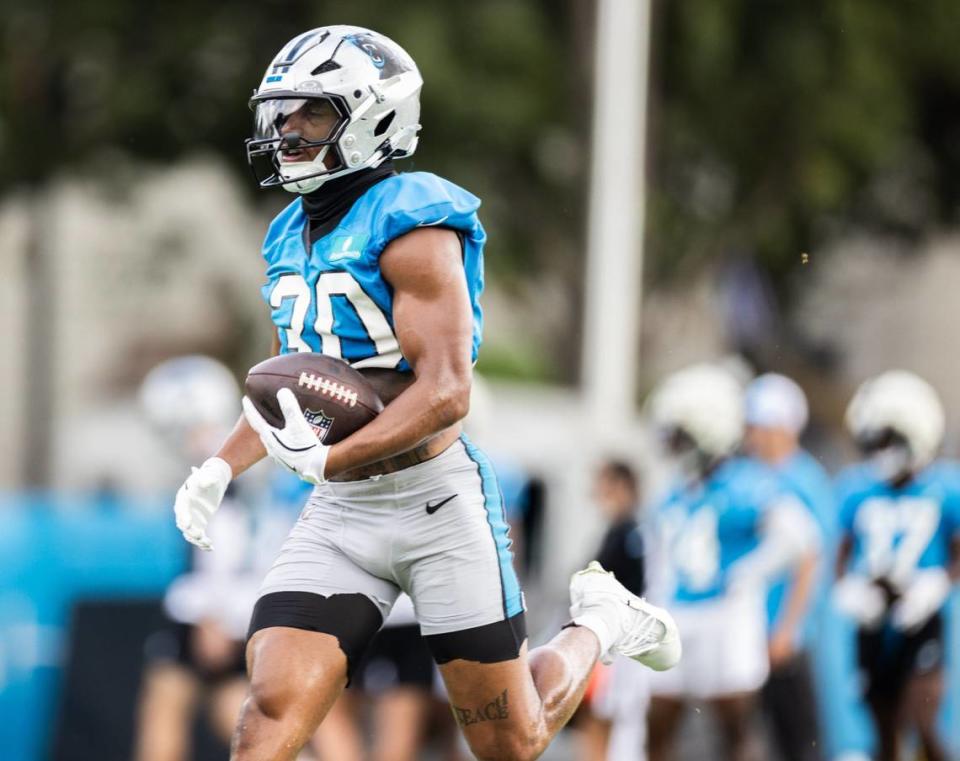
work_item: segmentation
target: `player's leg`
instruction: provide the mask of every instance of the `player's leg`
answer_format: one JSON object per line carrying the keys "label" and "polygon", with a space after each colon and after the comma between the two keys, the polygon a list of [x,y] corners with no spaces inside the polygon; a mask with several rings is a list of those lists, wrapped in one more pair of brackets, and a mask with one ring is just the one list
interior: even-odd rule
{"label": "player's leg", "polygon": [[944,692],[944,681],[942,669],[915,675],[908,682],[904,698],[904,711],[915,729],[921,743],[926,761],[947,761],[948,756],[937,727],[938,715]]}
{"label": "player's leg", "polygon": [[[512,563],[508,530],[496,476],[487,458],[464,438],[430,462],[409,469],[399,494],[405,506],[398,514],[406,542],[397,548],[397,571],[416,608],[419,623],[444,679],[454,716],[474,754],[481,759],[509,760],[536,758],[572,714],[583,694],[590,671],[600,654],[599,638],[586,627],[574,626],[563,629],[550,643],[528,655],[522,593]],[[425,505],[443,503],[443,507],[427,512]]]}
{"label": "player's leg", "polygon": [[612,723],[610,715],[602,712],[600,708],[607,700],[611,679],[610,667],[597,663],[590,675],[584,697],[573,718],[573,726],[577,735],[578,758],[582,761],[606,761]]}
{"label": "player's leg", "polygon": [[651,701],[648,716],[648,761],[669,761],[673,756],[673,751],[676,735],[683,718],[685,704],[682,699],[664,696],[654,696]]}
{"label": "player's leg", "polygon": [[874,725],[877,745],[875,755],[877,761],[899,761],[899,740],[903,727],[902,711],[899,710],[898,704],[886,696],[881,695],[868,697],[866,704]]}
{"label": "player's leg", "polygon": [[247,682],[245,676],[233,676],[210,688],[207,712],[210,724],[216,735],[226,744],[230,743],[231,737],[246,696],[247,688]]}
{"label": "player's leg", "polygon": [[902,647],[902,661],[899,665],[905,676],[901,702],[902,712],[905,724],[910,725],[916,730],[923,748],[926,761],[945,761],[947,754],[937,728],[937,721],[944,690],[943,666],[944,660],[943,621],[939,613],[926,622],[918,631],[904,636]]}
{"label": "player's leg", "polygon": [[581,716],[579,712],[575,721],[578,737],[578,758],[582,761],[607,761],[613,725],[610,720],[601,718],[592,713],[586,713]]}
{"label": "player's leg", "polygon": [[366,757],[360,719],[360,697],[352,689],[343,691],[329,710],[312,738],[310,746],[320,761],[362,761]]}
{"label": "player's leg", "polygon": [[899,739],[903,731],[904,716],[901,708],[903,687],[905,679],[902,666],[890,651],[887,633],[884,629],[872,630],[860,629],[857,634],[857,660],[862,679],[863,698],[873,722],[877,744],[875,761],[898,761]]}
{"label": "player's leg", "polygon": [[374,761],[416,761],[419,757],[431,706],[431,695],[418,687],[398,686],[385,691],[374,700],[373,728],[374,732],[374,746],[371,756]]}
{"label": "player's leg", "polygon": [[730,761],[761,761],[763,757],[758,740],[752,726],[756,699],[756,693],[745,693],[715,698],[710,701],[712,708],[717,716],[726,748],[726,758]]}
{"label": "player's leg", "polygon": [[[250,686],[232,741],[232,761],[284,761],[295,758],[341,693],[357,663],[396,599],[398,587],[359,566],[342,546],[346,527],[342,517],[344,510],[329,490],[316,490],[265,579],[251,619],[247,658]],[[379,540],[375,527],[361,526],[374,546]]]}
{"label": "player's leg", "polygon": [[245,653],[245,643],[230,635],[216,619],[206,619],[186,629],[186,645],[191,664],[203,680],[205,698],[205,713],[207,721],[215,736],[225,744],[229,744],[247,689]]}
{"label": "player's leg", "polygon": [[[476,757],[504,761],[536,759],[571,716],[582,699],[592,671],[602,653],[616,653],[650,658],[650,663],[662,667],[679,657],[679,645],[672,622],[665,614],[635,598],[608,574],[591,568],[575,575],[570,587],[577,622],[561,630],[548,644],[528,652],[522,613],[496,623],[427,637],[442,672],[455,717]],[[616,593],[606,594],[607,586]]]}
{"label": "player's leg", "polygon": [[771,723],[774,737],[781,754],[786,761],[820,761],[823,756],[819,739],[819,725],[813,681],[806,653],[799,653],[787,662],[772,670],[769,679],[762,689],[761,698]]}
{"label": "player's leg", "polygon": [[581,700],[591,671],[600,653],[597,636],[584,627],[570,627],[564,629],[547,644],[528,653],[525,642],[516,658],[492,664],[456,658],[440,666],[455,717],[474,754],[481,760],[511,761],[537,758],[572,714]]}
{"label": "player's leg", "polygon": [[[632,595],[598,565],[576,574],[571,584],[572,609],[576,624],[566,627],[546,645],[527,653],[523,598],[513,566],[502,500],[493,470],[485,456],[466,441],[456,443],[434,460],[409,469],[396,485],[400,505],[395,568],[399,580],[413,600],[421,628],[441,670],[455,716],[471,748],[480,759],[535,759],[570,717],[582,698],[590,672],[600,655],[615,651],[649,659],[652,664],[667,667],[679,657],[679,638],[669,616]],[[426,504],[442,504],[442,509],[426,510]]]}
{"label": "player's leg", "polygon": [[394,611],[392,618],[376,637],[368,653],[360,674],[363,688],[370,697],[373,709],[373,761],[415,761],[422,756],[422,749],[434,705],[433,686],[435,673],[433,659],[416,622],[396,624],[397,620],[406,620],[402,615],[413,616],[413,608],[409,598],[402,597]]}
{"label": "player's leg", "polygon": [[160,662],[150,665],[145,674],[138,710],[137,737],[134,755],[135,761],[180,761],[189,755],[189,740],[193,713],[199,690],[199,679],[182,665],[170,662]]}
{"label": "player's leg", "polygon": [[343,689],[347,680],[347,659],[334,635],[283,627],[270,627],[256,632],[248,643],[250,686],[234,734],[231,752],[231,761],[286,761],[296,758]]}

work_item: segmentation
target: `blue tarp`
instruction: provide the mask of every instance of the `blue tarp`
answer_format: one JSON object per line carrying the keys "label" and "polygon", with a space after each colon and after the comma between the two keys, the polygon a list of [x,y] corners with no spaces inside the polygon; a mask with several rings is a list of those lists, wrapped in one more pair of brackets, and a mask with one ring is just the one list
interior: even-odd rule
{"label": "blue tarp", "polygon": [[37,761],[45,757],[56,720],[57,696],[70,613],[75,602],[82,599],[136,599],[161,596],[167,584],[184,570],[188,555],[167,510],[128,509],[111,501],[92,502],[43,497],[0,498],[0,717],[0,756],[6,761]]}

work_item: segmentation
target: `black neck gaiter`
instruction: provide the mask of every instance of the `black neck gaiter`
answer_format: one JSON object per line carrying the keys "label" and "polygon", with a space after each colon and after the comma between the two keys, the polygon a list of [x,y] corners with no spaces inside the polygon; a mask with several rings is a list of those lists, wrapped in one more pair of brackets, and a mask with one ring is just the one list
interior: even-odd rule
{"label": "black neck gaiter", "polygon": [[311,244],[331,232],[359,197],[375,184],[386,178],[397,174],[392,162],[388,160],[377,168],[358,171],[329,181],[313,192],[302,196],[302,206],[310,221],[309,232]]}

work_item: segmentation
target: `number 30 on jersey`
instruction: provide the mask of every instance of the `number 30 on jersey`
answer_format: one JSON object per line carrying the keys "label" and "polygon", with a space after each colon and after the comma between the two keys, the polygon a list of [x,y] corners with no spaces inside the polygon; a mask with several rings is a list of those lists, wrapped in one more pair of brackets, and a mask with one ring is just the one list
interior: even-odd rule
{"label": "number 30 on jersey", "polygon": [[[395,368],[402,359],[398,341],[385,314],[348,271],[330,271],[319,274],[313,290],[301,274],[293,273],[280,275],[270,293],[270,305],[275,312],[284,307],[287,300],[293,300],[288,327],[282,327],[286,352],[304,352],[319,351],[326,355],[346,360],[355,368]],[[311,316],[315,316],[311,326],[306,323]]]}

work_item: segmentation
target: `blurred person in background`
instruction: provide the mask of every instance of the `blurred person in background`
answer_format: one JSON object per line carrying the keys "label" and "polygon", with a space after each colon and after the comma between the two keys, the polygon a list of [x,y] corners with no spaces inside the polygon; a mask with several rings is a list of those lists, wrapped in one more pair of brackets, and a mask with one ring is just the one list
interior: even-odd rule
{"label": "blurred person in background", "polygon": [[[140,697],[135,758],[139,761],[182,761],[193,757],[192,732],[197,712],[202,709],[212,730],[226,749],[246,690],[244,638],[260,578],[265,569],[254,562],[261,549],[269,559],[294,520],[295,512],[271,521],[266,514],[259,516],[259,541],[254,518],[241,484],[225,495],[221,518],[211,532],[225,549],[215,554],[191,552],[190,570],[172,582],[164,598],[164,609],[170,624],[145,642],[147,662]],[[148,373],[140,388],[141,409],[154,430],[170,447],[189,462],[211,450],[233,425],[240,402],[239,388],[230,370],[214,359],[199,355],[179,357],[163,362]]]}
{"label": "blurred person in background", "polygon": [[[598,664],[594,669],[585,699],[574,718],[580,745],[578,757],[582,761],[616,761],[621,758],[639,761],[644,757],[646,736],[646,710],[649,698],[645,669],[631,659],[618,659],[611,665]],[[596,473],[593,489],[593,499],[608,527],[593,558],[609,571],[633,594],[640,596],[645,592],[644,540],[638,519],[639,501],[639,480],[634,468],[624,461],[612,459],[603,463]]]}
{"label": "blurred person in background", "polygon": [[430,650],[420,631],[412,600],[406,595],[401,595],[381,629],[374,638],[358,669],[354,684],[370,704],[372,745],[369,757],[372,761],[416,761],[424,757],[430,740],[437,735],[448,761],[458,758],[455,724],[449,707],[434,690],[435,668]]}
{"label": "blurred person in background", "polygon": [[477,215],[479,198],[428,172],[397,173],[391,160],[412,156],[418,140],[422,77],[410,56],[390,38],[360,27],[334,26],[310,30],[289,41],[272,60],[251,100],[256,127],[247,152],[263,187],[281,187],[299,195],[271,224],[263,247],[268,283],[262,288],[276,329],[274,352],[322,351],[363,370],[386,406],[372,422],[331,447],[319,440],[288,388],[278,392],[285,427],[272,427],[246,398],[243,416],[222,446],[187,479],[174,500],[177,525],[188,541],[211,550],[207,527],[232,479],[267,455],[317,487],[263,583],[251,622],[247,649],[251,684],[233,739],[233,759],[293,759],[340,694],[402,590],[412,597],[422,631],[440,668],[458,723],[473,752],[486,759],[531,759],[541,754],[579,703],[594,662],[621,654],[656,668],[670,668],[680,656],[680,641],[669,614],[630,594],[598,565],[591,565],[571,580],[571,622],[548,643],[527,654],[524,599],[513,566],[502,500],[489,459],[460,434],[481,339],[484,231]]}
{"label": "blurred person in background", "polygon": [[909,372],[894,369],[861,384],[847,410],[845,422],[865,459],[837,477],[841,538],[836,564],[835,605],[858,623],[856,643],[863,696],[874,720],[879,748],[878,761],[896,761],[905,732],[915,730],[927,761],[946,761],[948,756],[936,725],[944,688],[944,631],[943,608],[960,573],[960,470],[956,463],[936,459],[944,435],[945,415],[938,394],[926,381]]}
{"label": "blurred person in background", "polygon": [[[772,723],[773,737],[785,761],[819,761],[822,757],[817,707],[809,659],[805,648],[811,633],[809,615],[818,577],[819,558],[811,554],[805,557],[789,574],[775,580],[767,595],[770,673],[760,697]],[[792,379],[771,372],[754,379],[747,387],[745,397],[746,433],[744,451],[775,469],[785,485],[811,513],[824,538],[833,513],[833,487],[829,476],[820,464],[800,446],[799,439],[808,421],[808,407],[805,393]]]}
{"label": "blurred person in background", "polygon": [[657,541],[648,556],[659,555],[650,571],[652,599],[670,605],[684,638],[684,658],[673,671],[650,674],[652,697],[649,719],[649,754],[651,761],[671,759],[675,736],[689,701],[706,702],[720,721],[725,757],[734,761],[763,758],[750,725],[756,698],[768,675],[765,597],[769,582],[785,571],[808,563],[818,550],[819,531],[809,513],[788,490],[774,470],[757,461],[736,455],[744,434],[743,389],[729,370],[701,363],[664,378],[648,402],[649,418],[679,472],[670,491],[656,508]]}

